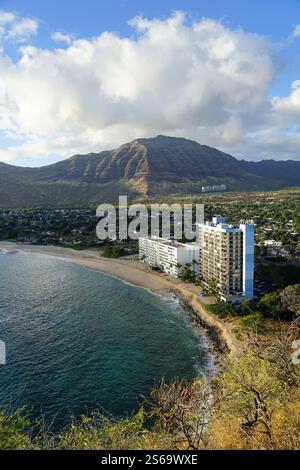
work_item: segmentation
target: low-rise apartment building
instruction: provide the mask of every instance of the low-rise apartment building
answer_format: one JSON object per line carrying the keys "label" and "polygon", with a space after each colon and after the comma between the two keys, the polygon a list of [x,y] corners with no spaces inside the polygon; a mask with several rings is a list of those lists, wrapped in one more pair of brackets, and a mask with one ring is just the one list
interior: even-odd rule
{"label": "low-rise apartment building", "polygon": [[179,277],[181,269],[187,264],[191,264],[191,269],[198,273],[199,269],[198,263],[199,261],[199,244],[185,244],[157,237],[152,237],[150,238],[139,238],[139,256],[141,260],[153,267],[159,268],[168,274],[174,277]]}

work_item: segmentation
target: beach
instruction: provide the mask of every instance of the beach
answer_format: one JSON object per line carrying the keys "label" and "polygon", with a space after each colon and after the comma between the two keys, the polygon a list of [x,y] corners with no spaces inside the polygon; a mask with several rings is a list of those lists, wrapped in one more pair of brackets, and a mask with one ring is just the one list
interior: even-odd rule
{"label": "beach", "polygon": [[[204,306],[204,301],[199,295],[199,287],[190,284],[186,284],[179,280],[163,274],[154,272],[147,266],[137,260],[129,259],[108,259],[100,256],[99,252],[95,250],[86,250],[78,251],[67,248],[52,246],[42,246],[0,241],[0,250],[6,250],[9,252],[16,252],[33,253],[60,258],[86,267],[95,271],[101,272],[118,278],[133,285],[145,288],[155,293],[161,293],[164,291],[172,291],[192,307],[201,324],[213,332],[219,339],[219,344],[223,343],[226,349],[230,355],[236,355],[239,351],[239,347],[228,325],[206,310]],[[209,298],[206,303],[210,302]]]}

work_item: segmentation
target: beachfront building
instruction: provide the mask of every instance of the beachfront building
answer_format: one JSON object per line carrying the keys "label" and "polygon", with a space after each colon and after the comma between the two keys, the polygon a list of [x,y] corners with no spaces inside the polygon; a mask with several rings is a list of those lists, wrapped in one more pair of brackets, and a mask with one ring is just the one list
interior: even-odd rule
{"label": "beachfront building", "polygon": [[200,255],[199,259],[200,273],[204,285],[208,287],[214,283],[219,291],[223,301],[237,301],[253,298],[254,282],[254,226],[252,221],[246,221],[238,226],[228,225],[223,218],[214,217],[212,222],[207,222],[199,225],[199,235]]}
{"label": "beachfront building", "polygon": [[191,265],[191,269],[197,274],[199,270],[198,264],[199,260],[199,245],[193,243],[191,244],[185,244],[163,238],[155,237],[148,238],[139,238],[139,258],[150,266],[158,268],[170,275],[174,277],[179,277],[182,268],[187,264]]}

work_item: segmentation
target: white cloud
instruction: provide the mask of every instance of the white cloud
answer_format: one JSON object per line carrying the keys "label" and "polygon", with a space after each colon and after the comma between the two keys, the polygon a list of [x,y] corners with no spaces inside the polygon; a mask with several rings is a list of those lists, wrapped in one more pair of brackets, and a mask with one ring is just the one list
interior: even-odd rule
{"label": "white cloud", "polygon": [[292,125],[295,120],[300,118],[300,81],[292,82],[291,93],[286,97],[276,97],[272,98],[273,110],[279,118],[281,127],[283,124],[288,125],[286,124]]}
{"label": "white cloud", "polygon": [[71,36],[60,32],[56,32],[52,34],[51,38],[56,42],[61,42],[66,44],[69,45],[72,43],[73,39]]}
{"label": "white cloud", "polygon": [[294,82],[293,80],[291,87],[292,89],[296,89],[300,87],[300,80],[295,80]]}
{"label": "white cloud", "polygon": [[24,42],[25,41],[30,37],[37,34],[38,27],[38,23],[37,21],[30,18],[23,18],[18,21],[14,22],[8,32],[8,38],[16,40],[20,42]]}
{"label": "white cloud", "polygon": [[295,26],[293,32],[293,37],[295,38],[300,37],[300,24],[299,24]]}
{"label": "white cloud", "polygon": [[31,18],[23,17],[18,17],[13,13],[0,11],[0,40],[5,41],[25,42],[31,37],[37,34],[38,29],[39,25],[38,21]]}
{"label": "white cloud", "polygon": [[13,22],[16,18],[15,14],[8,12],[0,11],[0,25],[4,25]]}
{"label": "white cloud", "polygon": [[[285,103],[281,98],[271,100],[267,97],[278,70],[271,42],[260,35],[246,33],[241,29],[233,30],[216,21],[206,19],[190,24],[186,22],[183,13],[176,13],[167,20],[136,18],[130,23],[135,29],[135,35],[125,39],[108,32],[89,40],[75,40],[63,49],[47,50],[25,45],[21,50],[22,58],[16,63],[0,54],[0,89],[4,90],[5,104],[0,107],[0,127],[7,137],[22,139],[24,143],[0,150],[0,160],[41,159],[54,155],[63,158],[75,153],[96,151],[113,147],[137,137],[150,136],[160,133],[185,136],[239,155],[259,159],[257,148],[259,138],[266,152],[270,141],[270,156],[280,158],[281,146],[273,138],[273,132],[283,132],[283,125],[289,126],[294,114],[283,110],[290,107],[290,101],[295,102],[294,106],[298,111],[297,89],[293,90]],[[64,40],[60,32],[55,40]],[[277,115],[286,115],[282,123]]]}

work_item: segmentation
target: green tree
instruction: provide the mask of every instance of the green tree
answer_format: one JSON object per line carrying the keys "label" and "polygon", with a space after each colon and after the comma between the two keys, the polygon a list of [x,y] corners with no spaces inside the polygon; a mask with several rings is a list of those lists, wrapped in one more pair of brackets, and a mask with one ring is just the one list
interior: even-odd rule
{"label": "green tree", "polygon": [[181,270],[180,277],[182,281],[187,283],[191,283],[195,281],[195,274],[192,270],[191,268],[191,264],[187,263]]}
{"label": "green tree", "polygon": [[236,311],[232,304],[221,301],[217,303],[210,305],[206,305],[206,309],[210,311],[216,315],[221,318],[225,318],[236,315]]}
{"label": "green tree", "polygon": [[258,306],[258,310],[262,312],[264,316],[268,317],[277,318],[275,319],[280,318],[280,317],[282,313],[282,307],[280,299],[279,292],[273,292],[269,294],[267,294],[262,297],[257,306]]}
{"label": "green tree", "polygon": [[284,309],[289,311],[293,313],[294,315],[299,316],[300,314],[300,284],[295,284],[297,285],[291,285],[287,287],[280,293],[280,297],[281,303]]}
{"label": "green tree", "polygon": [[102,250],[101,254],[103,257],[112,258],[117,258],[125,255],[126,253],[123,247],[108,245]]}
{"label": "green tree", "polygon": [[256,301],[254,300],[248,300],[243,302],[242,302],[239,308],[239,314],[244,315],[248,315],[252,313],[253,313],[256,308]]}
{"label": "green tree", "polygon": [[197,260],[193,259],[192,262],[193,273],[195,277],[196,266],[199,264]]}
{"label": "green tree", "polygon": [[248,333],[260,334],[264,334],[266,331],[264,324],[263,317],[260,312],[255,312],[251,314],[246,316],[241,319],[240,319],[238,323],[243,332]]}
{"label": "green tree", "polygon": [[220,292],[217,280],[213,278],[209,280],[208,285],[208,290],[209,294],[215,296],[218,302],[220,301]]}

